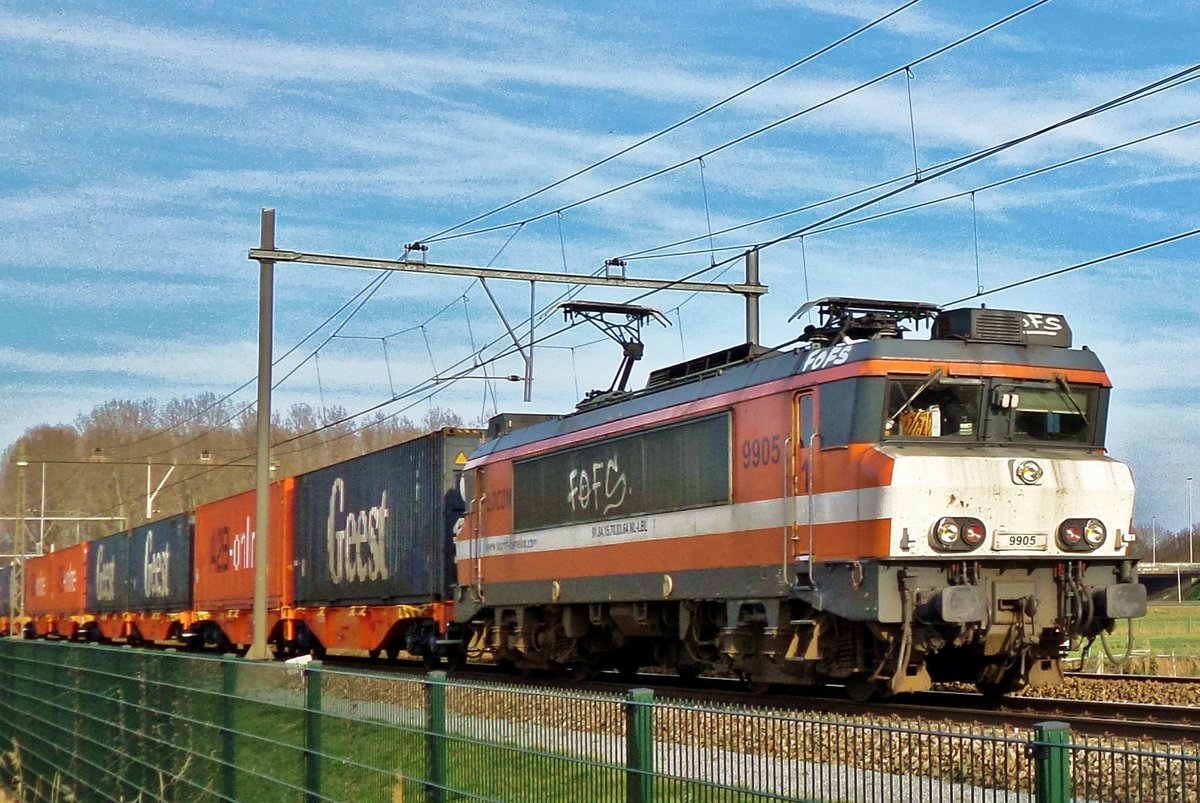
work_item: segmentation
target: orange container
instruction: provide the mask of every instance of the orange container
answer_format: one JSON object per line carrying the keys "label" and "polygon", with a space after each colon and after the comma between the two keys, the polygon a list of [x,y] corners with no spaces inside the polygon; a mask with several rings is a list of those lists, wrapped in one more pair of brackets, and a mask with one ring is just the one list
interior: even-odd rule
{"label": "orange container", "polygon": [[86,578],[89,544],[86,542],[27,560],[25,571],[25,614],[35,621],[35,628],[39,635],[57,634],[64,636],[73,636],[72,617],[83,617],[86,609]]}
{"label": "orange container", "polygon": [[[200,613],[251,609],[253,604],[256,519],[256,492],[247,492],[198,507],[195,514],[193,608]],[[268,608],[275,609],[291,604],[293,583],[295,480],[290,477],[272,484],[270,503],[267,578]]]}

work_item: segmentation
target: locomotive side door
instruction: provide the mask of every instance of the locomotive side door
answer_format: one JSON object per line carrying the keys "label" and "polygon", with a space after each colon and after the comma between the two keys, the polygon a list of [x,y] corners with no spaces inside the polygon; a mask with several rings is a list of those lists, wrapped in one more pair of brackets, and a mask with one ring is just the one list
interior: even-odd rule
{"label": "locomotive side door", "polygon": [[793,499],[789,559],[794,566],[800,569],[800,564],[805,564],[806,571],[811,566],[814,546],[814,508],[813,497],[815,465],[819,447],[819,435],[817,431],[817,414],[815,393],[811,390],[799,392],[794,398],[792,420],[791,481],[788,486]]}

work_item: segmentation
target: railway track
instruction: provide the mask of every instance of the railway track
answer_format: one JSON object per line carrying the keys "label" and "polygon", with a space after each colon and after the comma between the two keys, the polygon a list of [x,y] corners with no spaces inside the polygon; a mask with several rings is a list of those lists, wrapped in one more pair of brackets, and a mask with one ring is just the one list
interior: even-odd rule
{"label": "railway track", "polygon": [[[630,688],[650,687],[659,699],[723,706],[765,707],[775,710],[818,715],[827,714],[843,717],[895,717],[921,723],[923,728],[940,723],[957,728],[971,724],[1030,730],[1039,722],[1054,721],[1067,723],[1075,734],[1128,740],[1147,739],[1170,742],[1200,742],[1200,706],[1188,700],[1182,704],[1165,704],[1055,696],[1012,696],[996,700],[972,691],[946,689],[861,702],[850,700],[840,686],[772,688],[765,693],[752,693],[745,683],[734,679],[703,677],[688,681],[669,674],[642,673],[631,679],[607,672],[584,680],[542,673],[523,678],[488,666],[475,665],[452,674],[457,679],[530,686],[558,690],[625,694]],[[1070,691],[1074,683],[1105,684],[1115,680],[1189,690],[1200,700],[1200,679],[1094,675],[1072,675],[1067,685],[1053,692]],[[417,663],[385,664],[352,657],[333,657],[334,665],[350,665],[360,668],[421,674],[427,671]]]}

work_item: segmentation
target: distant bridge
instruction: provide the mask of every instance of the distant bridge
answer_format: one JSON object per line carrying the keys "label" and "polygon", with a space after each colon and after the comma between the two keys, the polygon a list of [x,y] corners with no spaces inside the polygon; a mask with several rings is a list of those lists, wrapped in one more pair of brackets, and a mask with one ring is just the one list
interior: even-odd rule
{"label": "distant bridge", "polygon": [[[1179,602],[1192,599],[1200,588],[1200,563],[1153,563],[1141,560],[1138,565],[1138,574],[1140,581],[1146,586],[1151,599],[1165,599],[1172,598]],[[1174,591],[1173,596],[1168,593]]]}

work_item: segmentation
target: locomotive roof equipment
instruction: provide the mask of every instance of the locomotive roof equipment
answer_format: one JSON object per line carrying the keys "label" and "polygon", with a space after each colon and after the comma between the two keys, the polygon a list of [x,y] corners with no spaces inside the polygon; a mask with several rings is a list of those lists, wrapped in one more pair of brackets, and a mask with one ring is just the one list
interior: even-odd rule
{"label": "locomotive roof equipment", "polygon": [[846,338],[853,339],[900,338],[906,330],[899,324],[904,321],[911,321],[915,324],[932,319],[942,311],[939,306],[927,303],[840,297],[827,297],[805,303],[790,316],[789,323],[816,309],[819,315],[819,325],[806,327],[800,339],[818,346],[826,346]]}
{"label": "locomotive roof equipment", "polygon": [[[644,344],[641,339],[641,328],[644,323],[651,320],[656,321],[664,326],[669,326],[670,322],[662,312],[654,308],[639,305],[622,303],[581,301],[562,302],[559,306],[568,322],[578,319],[589,321],[623,348],[623,358],[613,382],[607,391],[595,390],[589,391],[582,404],[588,404],[601,397],[624,393],[634,362],[641,359],[644,353]],[[624,321],[608,319],[608,315],[624,316]]]}

